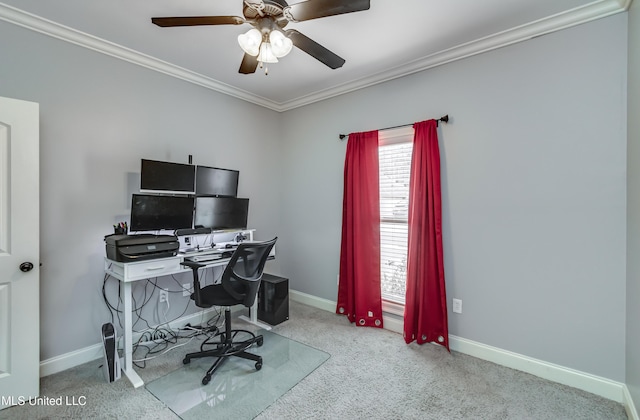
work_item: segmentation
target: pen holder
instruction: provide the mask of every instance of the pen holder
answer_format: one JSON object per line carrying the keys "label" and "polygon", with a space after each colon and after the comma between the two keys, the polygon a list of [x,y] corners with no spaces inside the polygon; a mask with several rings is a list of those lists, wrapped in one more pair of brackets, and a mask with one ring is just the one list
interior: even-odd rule
{"label": "pen holder", "polygon": [[114,227],[114,233],[120,235],[126,235],[127,233],[127,228],[119,227]]}

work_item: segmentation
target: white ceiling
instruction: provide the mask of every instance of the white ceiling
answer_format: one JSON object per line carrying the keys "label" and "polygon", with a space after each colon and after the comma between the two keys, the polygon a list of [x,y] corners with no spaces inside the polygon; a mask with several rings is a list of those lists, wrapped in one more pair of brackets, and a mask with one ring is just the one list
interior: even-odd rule
{"label": "white ceiling", "polygon": [[395,0],[371,0],[371,10],[289,24],[286,29],[296,29],[345,59],[344,67],[333,70],[296,48],[278,63],[269,65],[268,77],[259,69],[251,75],[238,74],[238,70],[243,54],[236,37],[251,28],[249,24],[239,25],[161,28],[151,23],[150,17],[218,15],[242,16],[242,0],[55,0],[1,0],[0,19],[26,27],[136,63],[276,110],[282,111],[465,57],[626,10],[632,0]]}

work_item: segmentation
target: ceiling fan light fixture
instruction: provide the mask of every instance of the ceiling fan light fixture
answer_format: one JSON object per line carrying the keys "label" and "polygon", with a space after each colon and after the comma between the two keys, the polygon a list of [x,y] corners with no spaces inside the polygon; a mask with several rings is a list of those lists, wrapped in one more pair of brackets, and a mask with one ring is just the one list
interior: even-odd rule
{"label": "ceiling fan light fixture", "polygon": [[262,42],[262,33],[258,29],[254,28],[243,34],[238,35],[238,42],[243,51],[248,54],[252,56],[257,56],[260,52],[260,46]]}
{"label": "ceiling fan light fixture", "polygon": [[261,63],[277,63],[278,60],[272,49],[271,43],[267,42],[263,42],[260,46],[260,51],[258,56],[257,61]]}
{"label": "ceiling fan light fixture", "polygon": [[237,36],[238,42],[244,53],[238,72],[242,74],[252,74],[259,67],[267,69],[263,64],[278,62],[278,58],[288,55],[294,46],[333,70],[341,67],[346,63],[344,59],[295,29],[283,29],[290,23],[298,22],[368,10],[370,6],[370,0],[300,0],[289,6],[286,0],[233,0],[242,2],[242,17],[221,15],[213,16],[152,17],[150,22],[161,27],[182,27],[216,25],[235,25],[250,24],[253,28],[243,34]]}
{"label": "ceiling fan light fixture", "polygon": [[287,37],[281,32],[277,30],[272,30],[269,35],[269,40],[271,45],[271,49],[274,55],[279,58],[283,57],[290,53],[292,49],[293,45],[292,40]]}

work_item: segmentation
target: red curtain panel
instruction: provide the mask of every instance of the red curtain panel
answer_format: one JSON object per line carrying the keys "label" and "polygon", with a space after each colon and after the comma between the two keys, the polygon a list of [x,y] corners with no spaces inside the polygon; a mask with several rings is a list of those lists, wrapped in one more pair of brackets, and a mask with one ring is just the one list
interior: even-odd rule
{"label": "red curtain panel", "polygon": [[415,131],[410,180],[408,226],[409,224],[405,312],[404,317],[404,338],[407,343],[415,341],[420,344],[428,342],[435,342],[449,349],[446,297],[443,258],[440,162],[436,120],[429,120],[413,124]]}
{"label": "red curtain panel", "polygon": [[345,160],[342,235],[338,295],[336,312],[346,316],[352,322],[359,326],[383,327],[382,312],[380,261],[380,223],[379,188],[378,130],[361,133],[353,133],[349,135]]}

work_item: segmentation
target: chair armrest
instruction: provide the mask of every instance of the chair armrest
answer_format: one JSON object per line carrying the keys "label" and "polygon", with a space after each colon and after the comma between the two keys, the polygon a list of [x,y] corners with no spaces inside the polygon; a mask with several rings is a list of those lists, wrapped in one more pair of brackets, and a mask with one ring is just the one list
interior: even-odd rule
{"label": "chair armrest", "polygon": [[198,269],[207,265],[192,261],[183,261],[179,263],[182,265],[187,266],[193,269]]}
{"label": "chair armrest", "polygon": [[193,273],[193,288],[194,292],[193,295],[193,299],[197,306],[202,302],[200,295],[200,284],[199,280],[198,273],[199,268],[205,267],[207,265],[196,262],[190,261],[182,261],[180,264],[191,268]]}

